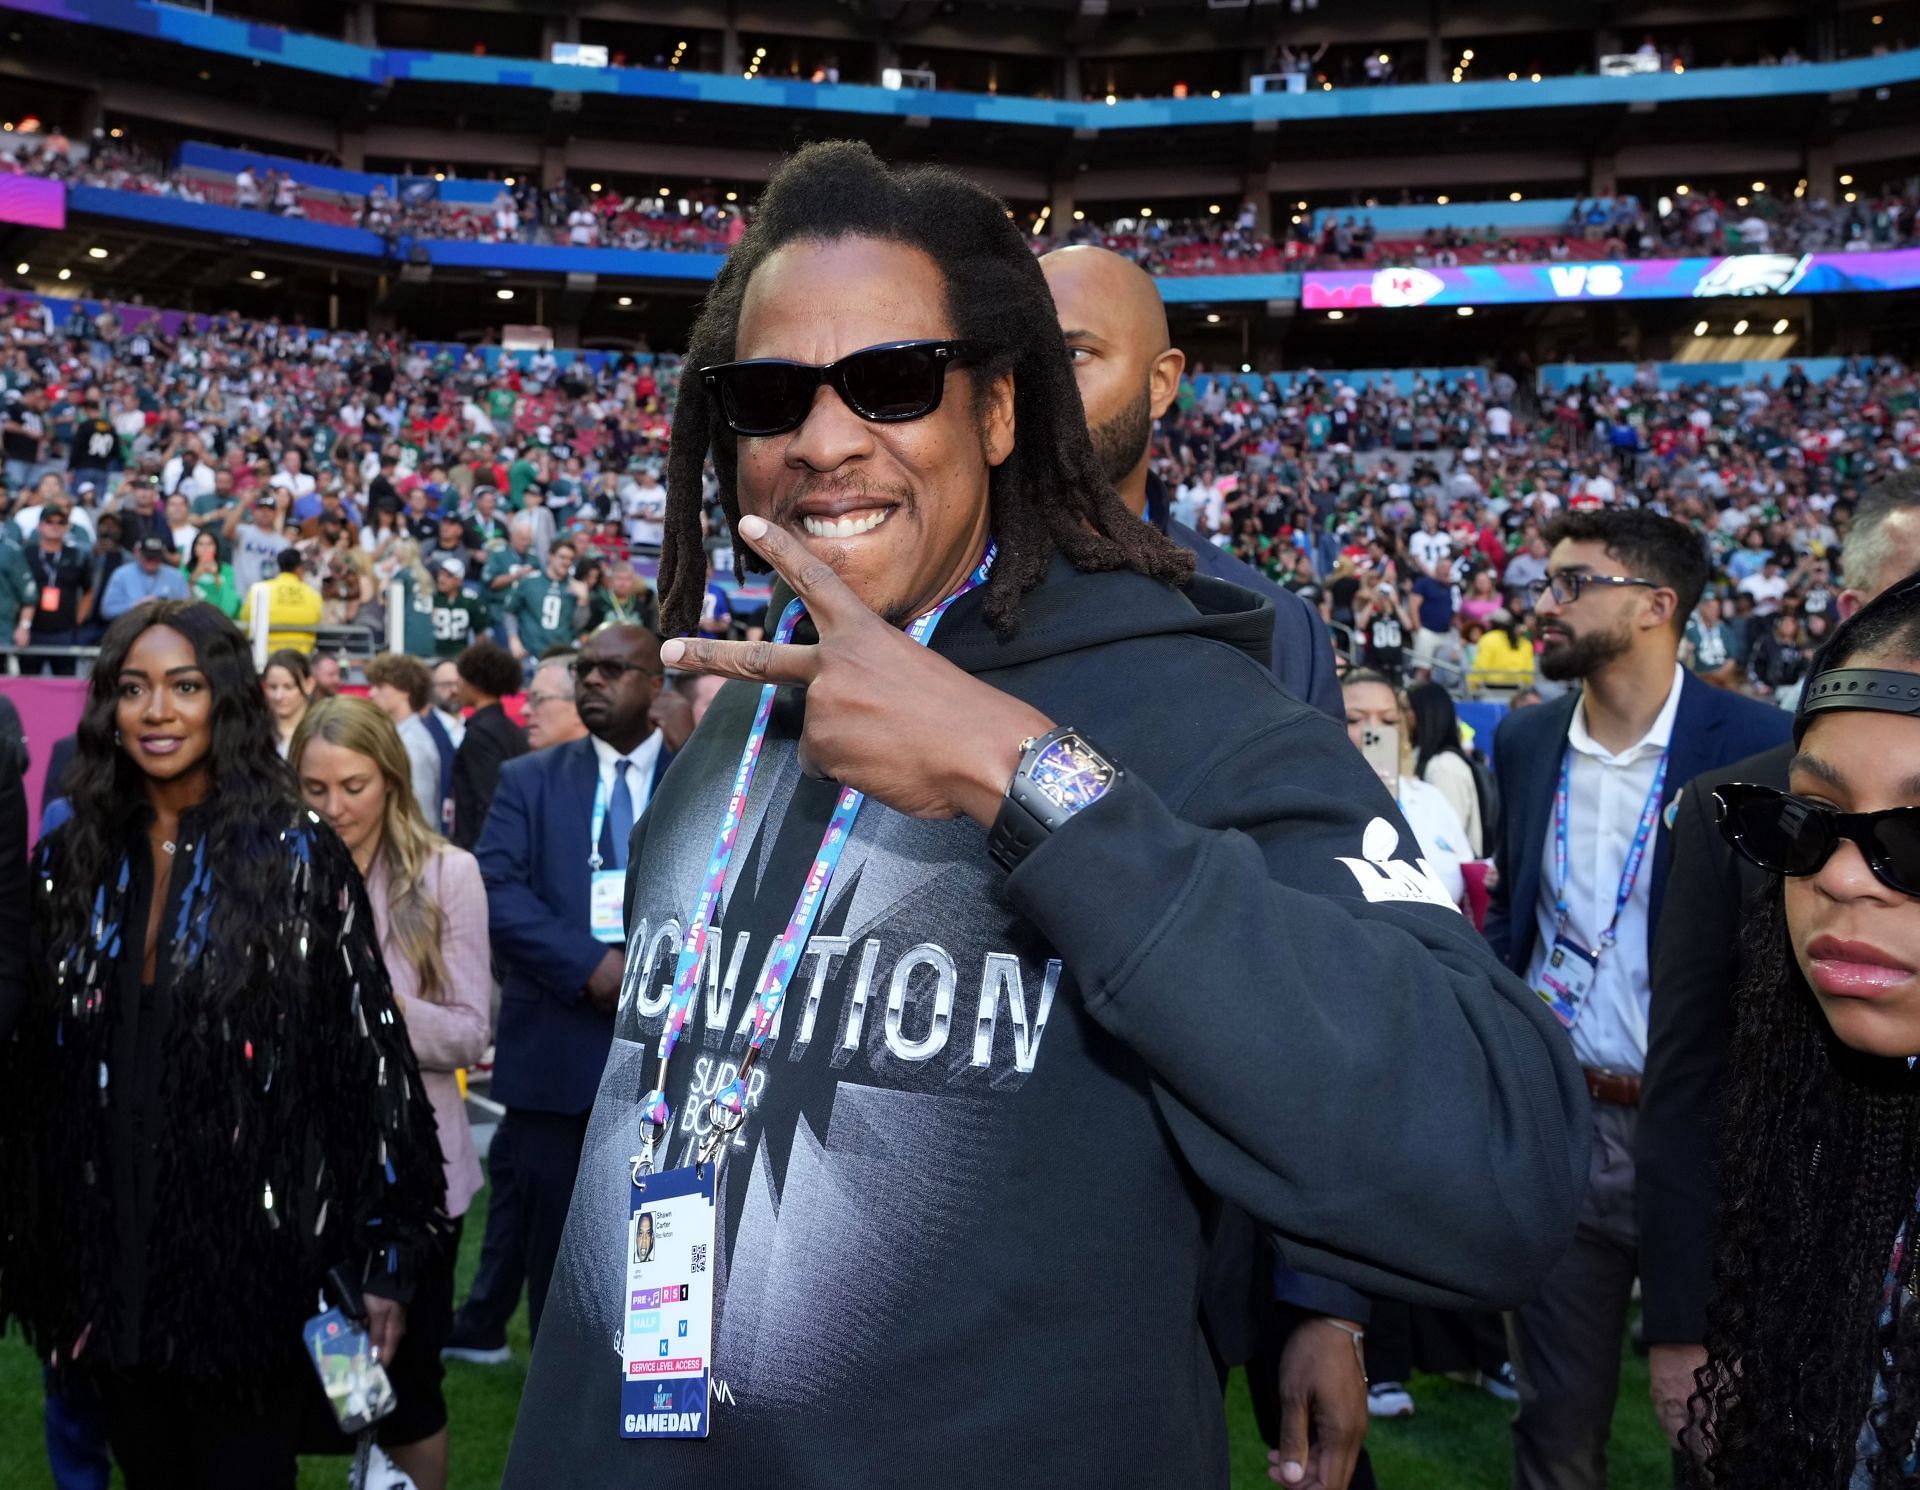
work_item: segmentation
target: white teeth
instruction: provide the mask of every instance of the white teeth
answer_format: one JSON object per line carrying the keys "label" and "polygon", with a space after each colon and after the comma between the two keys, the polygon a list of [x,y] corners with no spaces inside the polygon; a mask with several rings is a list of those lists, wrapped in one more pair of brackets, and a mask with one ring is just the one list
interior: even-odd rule
{"label": "white teeth", "polygon": [[836,519],[807,516],[802,518],[802,526],[810,536],[822,538],[845,538],[871,531],[885,521],[892,509],[877,509],[863,516],[849,516]]}

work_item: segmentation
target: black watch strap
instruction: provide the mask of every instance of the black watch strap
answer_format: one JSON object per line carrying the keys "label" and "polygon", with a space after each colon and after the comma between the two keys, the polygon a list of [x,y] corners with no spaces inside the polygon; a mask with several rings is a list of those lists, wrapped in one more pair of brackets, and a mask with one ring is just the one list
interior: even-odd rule
{"label": "black watch strap", "polygon": [[1023,742],[1022,754],[988,835],[988,850],[995,863],[1010,872],[1078,809],[1064,807],[1035,785],[1029,774],[1036,760],[1054,742],[1066,736],[1076,736],[1083,747],[1085,738],[1072,726],[1061,726]]}
{"label": "black watch strap", "polygon": [[1004,797],[988,836],[988,850],[991,857],[1002,869],[1010,872],[1050,835],[1050,825],[1025,808],[1011,792]]}

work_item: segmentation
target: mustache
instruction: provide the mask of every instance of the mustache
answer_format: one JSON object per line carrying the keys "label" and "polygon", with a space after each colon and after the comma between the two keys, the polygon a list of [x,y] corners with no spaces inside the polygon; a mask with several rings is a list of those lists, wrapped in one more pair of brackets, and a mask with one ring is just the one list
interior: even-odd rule
{"label": "mustache", "polygon": [[771,521],[783,524],[791,522],[799,503],[818,494],[829,498],[854,497],[864,500],[880,496],[911,511],[918,503],[911,487],[904,484],[873,481],[861,475],[820,474],[804,477],[781,498]]}

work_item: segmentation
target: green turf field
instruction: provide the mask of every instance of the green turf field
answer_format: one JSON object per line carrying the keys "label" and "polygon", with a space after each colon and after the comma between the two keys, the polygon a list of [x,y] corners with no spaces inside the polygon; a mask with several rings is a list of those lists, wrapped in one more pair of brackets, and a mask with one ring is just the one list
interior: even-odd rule
{"label": "green turf field", "polygon": [[[1498,1490],[1509,1482],[1507,1407],[1477,1390],[1436,1377],[1413,1382],[1418,1411],[1412,1419],[1374,1423],[1369,1445],[1383,1490]],[[453,1485],[456,1490],[492,1490],[503,1469],[524,1372],[527,1346],[523,1308],[509,1331],[516,1361],[501,1367],[448,1366],[447,1393],[453,1428]],[[0,1341],[0,1490],[47,1490],[51,1485],[42,1443],[39,1367],[16,1336]],[[1624,1356],[1620,1407],[1616,1412],[1610,1480],[1612,1490],[1663,1490],[1672,1483],[1669,1461],[1648,1404],[1645,1363],[1629,1353]],[[1233,1444],[1235,1490],[1267,1486],[1266,1451],[1257,1434],[1243,1376],[1235,1375],[1227,1403]],[[477,1263],[486,1196],[476,1197],[463,1237],[458,1291],[462,1297]],[[301,1490],[336,1490],[345,1484],[347,1460],[313,1459],[302,1465]]]}

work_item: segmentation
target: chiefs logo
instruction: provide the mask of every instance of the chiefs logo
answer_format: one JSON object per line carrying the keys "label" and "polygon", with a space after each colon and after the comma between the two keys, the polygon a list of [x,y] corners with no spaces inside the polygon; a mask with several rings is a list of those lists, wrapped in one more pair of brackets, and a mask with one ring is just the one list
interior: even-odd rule
{"label": "chiefs logo", "polygon": [[1423,268],[1383,268],[1373,275],[1371,290],[1372,301],[1376,306],[1398,308],[1420,306],[1434,299],[1445,287],[1445,282],[1437,275]]}

